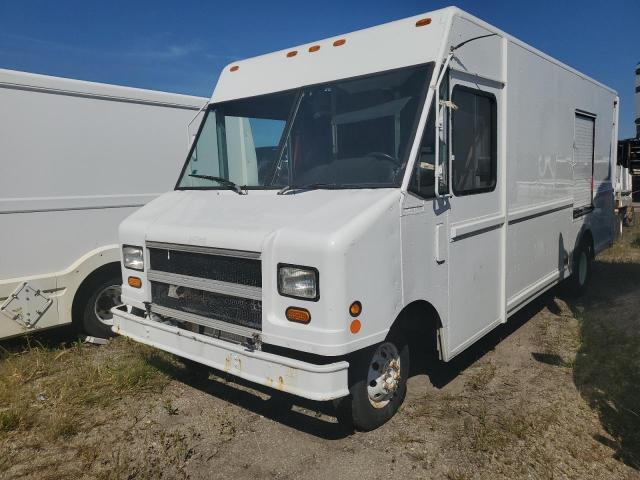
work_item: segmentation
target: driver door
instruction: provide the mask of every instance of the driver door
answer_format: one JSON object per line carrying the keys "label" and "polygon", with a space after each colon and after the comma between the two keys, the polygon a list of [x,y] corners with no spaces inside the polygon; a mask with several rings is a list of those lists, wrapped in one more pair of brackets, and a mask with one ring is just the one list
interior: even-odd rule
{"label": "driver door", "polygon": [[502,272],[504,240],[503,233],[504,217],[502,202],[502,184],[499,178],[501,159],[499,145],[498,119],[503,86],[451,70],[449,86],[451,103],[450,112],[451,119],[449,165],[449,187],[450,191],[448,215],[449,268],[448,307],[449,315],[448,350],[452,356],[461,351],[504,320]]}

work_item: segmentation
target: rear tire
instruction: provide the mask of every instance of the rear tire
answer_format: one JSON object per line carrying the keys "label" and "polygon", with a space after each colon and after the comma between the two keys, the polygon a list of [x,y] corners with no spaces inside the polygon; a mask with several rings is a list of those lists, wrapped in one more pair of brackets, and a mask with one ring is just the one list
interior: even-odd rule
{"label": "rear tire", "polygon": [[88,335],[103,338],[109,338],[115,335],[111,329],[113,322],[112,315],[110,309],[121,304],[120,296],[122,278],[118,271],[118,274],[110,273],[103,273],[90,280],[83,288],[83,295],[79,309],[80,313],[80,325],[82,332]]}
{"label": "rear tire", "polygon": [[573,253],[572,264],[572,273],[568,280],[569,292],[574,296],[581,296],[585,294],[591,279],[592,271],[593,249],[589,241],[584,238]]}
{"label": "rear tire", "polygon": [[400,332],[391,332],[385,341],[356,353],[352,358],[349,369],[350,385],[350,395],[335,401],[337,416],[340,423],[351,426],[363,431],[371,431],[381,426],[393,417],[398,410],[405,398],[409,371],[409,348],[406,340]]}

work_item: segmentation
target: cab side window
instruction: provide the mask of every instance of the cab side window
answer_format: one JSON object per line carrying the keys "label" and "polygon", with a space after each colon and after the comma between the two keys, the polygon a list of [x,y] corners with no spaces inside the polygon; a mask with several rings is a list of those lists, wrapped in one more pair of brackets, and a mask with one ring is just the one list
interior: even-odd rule
{"label": "cab side window", "polygon": [[497,122],[496,101],[494,96],[481,91],[459,86],[453,88],[452,101],[457,108],[452,112],[452,152],[453,156],[452,177],[453,191],[456,196],[460,196],[491,191],[495,188],[497,175]]}

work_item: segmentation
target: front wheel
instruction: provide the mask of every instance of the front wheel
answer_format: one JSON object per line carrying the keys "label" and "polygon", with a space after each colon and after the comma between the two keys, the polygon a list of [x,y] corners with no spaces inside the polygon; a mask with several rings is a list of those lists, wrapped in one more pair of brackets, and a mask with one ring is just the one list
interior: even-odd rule
{"label": "front wheel", "polygon": [[118,271],[117,275],[104,273],[91,280],[86,286],[83,292],[82,302],[80,313],[80,322],[83,333],[93,336],[103,338],[108,338],[114,335],[111,329],[113,322],[113,316],[111,312],[111,308],[121,305],[121,277]]}
{"label": "front wheel", "polygon": [[407,388],[406,384],[409,372],[409,347],[404,337],[398,332],[393,332],[381,343],[358,352],[353,358],[350,367],[350,395],[335,402],[340,423],[349,423],[359,430],[368,431],[376,429],[392,418],[404,400]]}

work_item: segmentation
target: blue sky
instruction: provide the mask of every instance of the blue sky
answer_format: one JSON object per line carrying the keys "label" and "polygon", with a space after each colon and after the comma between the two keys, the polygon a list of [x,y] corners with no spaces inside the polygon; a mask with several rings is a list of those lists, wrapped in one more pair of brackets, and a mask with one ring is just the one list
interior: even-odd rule
{"label": "blue sky", "polygon": [[[343,33],[450,5],[444,1],[365,0],[347,1],[324,0],[311,2],[275,1],[126,1],[70,0],[66,1],[0,0],[0,67],[66,77],[205,96],[210,96],[221,68],[231,61]],[[640,0],[598,0],[480,1],[459,0],[455,4],[616,89],[621,97],[620,137],[628,137],[634,135],[634,70],[640,56],[639,26]]]}

